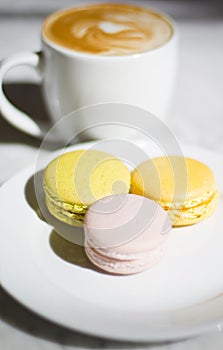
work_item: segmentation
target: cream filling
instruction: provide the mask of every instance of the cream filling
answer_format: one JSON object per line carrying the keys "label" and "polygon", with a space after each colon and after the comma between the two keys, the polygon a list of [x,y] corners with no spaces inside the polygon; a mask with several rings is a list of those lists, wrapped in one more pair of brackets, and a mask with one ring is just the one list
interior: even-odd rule
{"label": "cream filling", "polygon": [[44,182],[43,184],[45,193],[48,198],[52,204],[51,205],[59,208],[64,211],[67,211],[71,213],[78,214],[85,214],[87,210],[88,206],[86,205],[77,204],[73,204],[65,202],[60,201],[56,195],[52,193]]}
{"label": "cream filling", "polygon": [[165,210],[182,210],[194,208],[201,205],[202,204],[211,201],[214,197],[218,195],[218,194],[217,190],[209,192],[201,196],[190,200],[186,200],[182,202],[173,201],[169,202],[160,200],[156,202],[158,202]]}
{"label": "cream filling", "polygon": [[112,270],[116,271],[115,270],[119,273],[121,273],[127,269],[131,270],[130,271],[130,272],[134,272],[134,270],[138,271],[138,269],[143,269],[159,261],[164,252],[164,247],[161,247],[148,253],[146,257],[141,257],[141,259],[131,259],[133,260],[128,259],[124,260],[124,259],[121,260],[102,255],[96,249],[89,247],[85,246],[85,251],[90,260],[99,267],[107,269],[111,271]]}
{"label": "cream filling", "polygon": [[170,209],[168,210],[168,214],[172,222],[183,221],[191,221],[204,217],[210,212],[213,210],[216,204],[219,195],[217,191],[216,191],[209,200],[207,200],[201,204],[195,207],[187,208],[186,207],[177,209]]}
{"label": "cream filling", "polygon": [[95,245],[95,244],[91,238],[85,236],[85,246],[95,251],[98,255],[109,258],[110,259],[118,260],[122,261],[122,260],[126,261],[139,260],[146,260],[152,255],[150,254],[155,254],[161,250],[162,249],[163,251],[166,245],[166,239],[157,246],[152,248],[147,251],[136,252],[134,253],[122,252],[118,252],[111,249],[113,247],[102,247],[99,245]]}
{"label": "cream filling", "polygon": [[84,214],[77,213],[71,212],[62,208],[59,206],[55,205],[55,202],[51,200],[51,196],[50,198],[46,193],[46,203],[47,207],[51,214],[57,218],[58,219],[66,223],[67,223],[78,226],[82,226],[84,219]]}

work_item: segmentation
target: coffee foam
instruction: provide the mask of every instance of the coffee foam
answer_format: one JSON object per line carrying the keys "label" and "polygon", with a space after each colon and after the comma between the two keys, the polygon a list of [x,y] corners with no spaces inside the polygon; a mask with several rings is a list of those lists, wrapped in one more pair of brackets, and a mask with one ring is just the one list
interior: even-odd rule
{"label": "coffee foam", "polygon": [[171,38],[173,30],[171,25],[166,18],[154,12],[147,9],[131,5],[109,4],[99,4],[78,8],[74,8],[58,12],[51,15],[43,22],[43,36],[52,42],[67,49],[90,54],[114,56],[131,54],[151,50],[163,45]]}

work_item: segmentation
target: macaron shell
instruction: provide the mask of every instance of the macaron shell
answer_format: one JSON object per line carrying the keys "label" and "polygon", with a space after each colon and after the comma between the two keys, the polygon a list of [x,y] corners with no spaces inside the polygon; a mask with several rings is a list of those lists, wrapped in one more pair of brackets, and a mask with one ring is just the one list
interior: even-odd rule
{"label": "macaron shell", "polygon": [[57,197],[59,201],[68,203],[84,205],[89,205],[98,199],[105,197],[113,193],[128,193],[130,185],[130,172],[123,162],[111,155],[104,152],[93,150],[81,150],[77,151],[66,153],[53,160],[46,168],[44,174],[44,182],[49,191]]}
{"label": "macaron shell", "polygon": [[85,234],[86,238],[94,248],[108,248],[112,252],[127,254],[146,251],[156,248],[167,239],[167,234],[161,234],[169,232],[171,224],[166,212],[156,203],[142,196],[121,194],[111,196],[96,202],[90,206],[85,216]]}
{"label": "macaron shell", "polygon": [[167,157],[160,157],[149,160],[139,165],[132,173],[132,185],[131,192],[137,194],[143,195],[157,201],[167,202],[177,202],[184,203],[205,195],[213,193],[215,190],[215,181],[214,176],[210,168],[201,162],[194,159],[177,156],[171,156]]}

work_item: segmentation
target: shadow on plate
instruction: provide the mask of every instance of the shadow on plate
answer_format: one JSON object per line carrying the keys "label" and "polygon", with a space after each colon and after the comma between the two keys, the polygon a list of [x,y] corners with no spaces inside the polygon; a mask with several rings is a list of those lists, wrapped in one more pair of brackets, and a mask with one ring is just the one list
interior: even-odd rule
{"label": "shadow on plate", "polygon": [[35,212],[39,219],[47,223],[54,228],[51,233],[49,239],[49,243],[51,248],[56,255],[65,261],[78,266],[95,271],[102,274],[107,274],[107,273],[93,265],[87,257],[84,250],[84,233],[83,228],[78,227],[74,227],[70,225],[64,223],[58,220],[50,214],[45,204],[45,196],[42,184],[43,175],[43,171],[39,171],[34,175],[31,176],[28,180],[25,187],[25,197],[29,205]]}
{"label": "shadow on plate", "polygon": [[65,261],[77,266],[95,271],[101,273],[105,273],[92,264],[85,254],[84,247],[70,242],[66,240],[59,235],[53,230],[50,235],[50,240],[49,238],[50,245],[55,254],[59,257]]}
{"label": "shadow on plate", "polygon": [[44,217],[40,208],[40,206],[37,199],[35,187],[35,178],[39,178],[39,181],[42,181],[43,171],[39,171],[35,176],[33,175],[29,178],[26,184],[25,189],[25,196],[26,200],[29,205],[34,211],[41,220],[46,222],[45,218]]}
{"label": "shadow on plate", "polygon": [[82,227],[76,227],[62,222],[54,217],[48,210],[45,203],[45,194],[43,188],[43,169],[30,177],[27,182],[25,188],[25,196],[26,200],[29,205],[35,212],[39,218],[47,223],[61,236],[65,239],[72,243],[77,244],[83,246],[84,244],[84,236]]}

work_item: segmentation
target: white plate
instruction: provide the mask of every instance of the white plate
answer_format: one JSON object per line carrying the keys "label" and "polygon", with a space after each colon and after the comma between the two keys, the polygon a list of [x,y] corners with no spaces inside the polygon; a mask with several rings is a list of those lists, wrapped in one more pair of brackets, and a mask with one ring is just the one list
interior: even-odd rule
{"label": "white plate", "polygon": [[[151,341],[171,340],[199,334],[207,330],[223,326],[223,243],[222,216],[223,212],[222,187],[223,164],[220,156],[194,148],[185,147],[184,154],[208,163],[214,171],[221,194],[216,211],[210,218],[196,225],[173,230],[168,245],[167,255],[159,264],[150,270],[133,276],[114,276],[102,273],[93,268],[83,255],[83,248],[73,245],[57,235],[47,223],[40,219],[31,206],[28,187],[29,181],[35,170],[35,165],[17,175],[6,183],[0,190],[0,200],[1,242],[0,251],[1,281],[4,288],[16,299],[35,312],[61,325],[94,335],[122,340]],[[80,144],[72,148],[80,148]]]}

